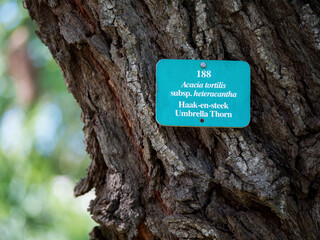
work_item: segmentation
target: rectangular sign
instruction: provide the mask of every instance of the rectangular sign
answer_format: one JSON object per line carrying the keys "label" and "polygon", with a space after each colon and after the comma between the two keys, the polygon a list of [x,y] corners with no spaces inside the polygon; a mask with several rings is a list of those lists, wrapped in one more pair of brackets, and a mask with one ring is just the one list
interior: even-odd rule
{"label": "rectangular sign", "polygon": [[157,84],[156,99],[156,119],[159,124],[167,126],[212,127],[244,127],[248,125],[250,121],[250,68],[249,64],[243,61],[207,60],[188,60],[164,59],[157,62],[156,77]]}

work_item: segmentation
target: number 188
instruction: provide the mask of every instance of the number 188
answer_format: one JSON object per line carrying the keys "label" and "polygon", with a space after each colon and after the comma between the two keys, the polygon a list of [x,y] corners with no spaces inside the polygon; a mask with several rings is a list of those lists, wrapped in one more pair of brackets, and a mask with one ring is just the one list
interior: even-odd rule
{"label": "number 188", "polygon": [[211,78],[211,71],[209,70],[204,70],[200,71],[201,70],[197,71],[198,75],[196,76],[199,78]]}

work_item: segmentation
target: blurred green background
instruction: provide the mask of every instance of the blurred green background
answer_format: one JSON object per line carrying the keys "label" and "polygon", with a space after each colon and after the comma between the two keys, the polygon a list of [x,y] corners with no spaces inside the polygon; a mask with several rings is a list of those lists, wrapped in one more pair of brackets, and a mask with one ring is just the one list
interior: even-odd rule
{"label": "blurred green background", "polygon": [[0,0],[0,239],[60,239],[89,239],[88,234],[95,224],[86,210],[90,200],[94,198],[93,192],[78,198],[73,197],[73,188],[76,182],[85,175],[85,171],[90,161],[85,151],[84,140],[82,129],[83,125],[80,120],[80,108],[66,88],[59,68],[52,58],[49,51],[35,35],[35,23],[30,20],[27,12],[23,7],[21,2]]}

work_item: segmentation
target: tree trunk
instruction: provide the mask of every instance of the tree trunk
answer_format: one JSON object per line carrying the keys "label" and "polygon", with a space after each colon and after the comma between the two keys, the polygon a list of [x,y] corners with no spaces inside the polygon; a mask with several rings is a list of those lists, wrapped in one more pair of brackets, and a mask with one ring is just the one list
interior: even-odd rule
{"label": "tree trunk", "polygon": [[[63,72],[67,86],[81,107],[87,148],[92,160],[85,177],[75,186],[75,195],[79,196],[94,188],[96,195],[89,208],[92,217],[99,225],[90,234],[92,239],[253,239],[320,239],[320,117],[320,17],[320,3],[316,0],[245,0],[161,0],[55,0],[39,1],[25,0],[25,5],[38,27],[38,35],[48,47]],[[164,58],[175,59],[202,59],[245,60],[251,65],[251,124],[243,129],[162,127],[155,120],[155,68],[157,61]]]}

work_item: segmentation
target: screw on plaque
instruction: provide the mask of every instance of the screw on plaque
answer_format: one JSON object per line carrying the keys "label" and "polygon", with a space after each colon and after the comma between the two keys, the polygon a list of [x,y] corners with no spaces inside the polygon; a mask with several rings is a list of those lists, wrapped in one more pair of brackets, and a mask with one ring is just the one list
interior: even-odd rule
{"label": "screw on plaque", "polygon": [[206,66],[207,66],[205,62],[203,62],[200,64],[201,68],[206,68]]}

